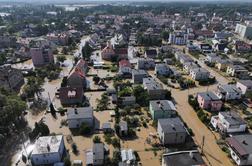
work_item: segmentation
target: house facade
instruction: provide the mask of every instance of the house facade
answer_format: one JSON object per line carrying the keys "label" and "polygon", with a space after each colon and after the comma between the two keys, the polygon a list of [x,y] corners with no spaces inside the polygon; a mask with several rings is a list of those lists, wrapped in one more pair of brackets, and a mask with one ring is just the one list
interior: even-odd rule
{"label": "house facade", "polygon": [[232,84],[229,84],[225,85],[218,85],[217,87],[217,91],[215,91],[215,93],[219,98],[224,100],[226,101],[233,100],[237,100],[241,99],[242,95],[242,91],[234,85]]}
{"label": "house facade", "polygon": [[197,96],[197,100],[199,104],[199,106],[203,109],[209,110],[212,111],[220,111],[222,107],[223,103],[220,98],[219,98],[212,92],[201,92],[203,93],[198,93]]}
{"label": "house facade", "polygon": [[208,80],[210,75],[210,71],[209,73],[206,69],[202,68],[193,68],[195,69],[191,69],[190,72],[190,77],[194,80],[200,81],[201,80]]}
{"label": "house facade", "polygon": [[137,63],[136,68],[139,69],[145,70],[154,69],[155,67],[155,63],[154,59],[148,58],[139,58],[137,61]]}
{"label": "house facade", "polygon": [[146,71],[142,70],[137,70],[133,69],[132,72],[132,79],[133,83],[138,84],[144,83],[143,82],[143,78],[147,78],[148,77],[148,73]]}
{"label": "house facade", "polygon": [[151,100],[149,103],[149,109],[153,120],[156,120],[161,119],[174,117],[176,114],[176,109],[173,103],[171,102],[173,101],[165,100]]}
{"label": "house facade", "polygon": [[248,93],[252,92],[252,80],[240,80],[236,83],[236,87],[241,90],[242,94],[244,95]]}
{"label": "house facade", "polygon": [[32,60],[34,66],[37,67],[43,66],[49,64],[53,64],[54,62],[53,52],[51,48],[48,46],[44,46],[40,47],[34,47],[30,49],[30,53]]}
{"label": "house facade", "polygon": [[157,82],[152,78],[148,77],[149,78],[143,78],[143,83],[144,89],[146,89],[148,94],[150,98],[150,100],[160,100],[165,99],[166,91],[161,84]]}
{"label": "house facade", "polygon": [[62,105],[68,105],[81,104],[83,101],[84,96],[83,95],[83,88],[79,87],[74,88],[72,87],[61,87],[59,90],[59,98]]}

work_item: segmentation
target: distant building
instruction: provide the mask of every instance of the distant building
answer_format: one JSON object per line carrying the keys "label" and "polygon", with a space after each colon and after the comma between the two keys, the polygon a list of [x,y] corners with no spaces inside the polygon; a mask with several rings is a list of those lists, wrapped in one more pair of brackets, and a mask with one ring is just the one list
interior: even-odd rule
{"label": "distant building", "polygon": [[156,75],[167,76],[171,75],[172,73],[171,69],[169,68],[167,64],[156,64],[155,69],[155,73]]}
{"label": "distant building", "polygon": [[132,68],[131,70],[131,65],[129,61],[124,59],[120,61],[119,62],[119,74],[122,75],[126,74],[126,75],[130,74],[131,76],[131,72]]}
{"label": "distant building", "polygon": [[3,65],[1,66],[0,67],[0,87],[2,87],[6,89],[7,90],[13,90],[18,91],[24,83],[24,78],[22,74],[22,72],[17,69],[11,67],[11,65]]}
{"label": "distant building", "polygon": [[149,105],[149,109],[153,120],[156,120],[161,119],[174,117],[176,114],[176,109],[173,103],[171,102],[173,101],[165,100],[151,100]]}
{"label": "distant building", "polygon": [[170,33],[169,38],[169,43],[172,44],[181,45],[185,45],[187,42],[188,38],[188,34],[183,32],[173,32],[175,33]]}
{"label": "distant building", "polygon": [[79,87],[74,88],[70,87],[61,87],[59,90],[59,98],[62,105],[70,105],[81,104],[83,101],[84,96],[83,93],[83,88]]}
{"label": "distant building", "polygon": [[35,146],[31,154],[31,160],[32,164],[36,166],[45,165],[52,165],[59,162],[62,162],[66,150],[65,147],[64,142],[63,135],[57,135],[55,136],[49,136],[39,137],[36,141]]}
{"label": "distant building", "polygon": [[49,33],[51,34],[47,34],[47,36],[46,36],[48,41],[50,41],[58,45],[64,46],[68,44],[69,39],[69,35],[66,33],[58,33],[60,34],[54,33]]}
{"label": "distant building", "polygon": [[67,113],[67,119],[69,128],[78,128],[84,123],[91,127],[93,127],[94,122],[93,109],[90,107],[82,107],[78,108],[68,108]]}
{"label": "distant building", "polygon": [[166,92],[167,92],[160,83],[156,82],[153,78],[148,77],[143,79],[143,83],[144,89],[146,89],[148,94],[150,98],[150,100],[160,100],[165,99]]}
{"label": "distant building", "polygon": [[71,87],[78,87],[76,88],[80,87],[84,89],[85,87],[86,89],[86,76],[85,76],[88,66],[86,62],[87,61],[81,60],[79,60],[76,65],[74,69],[72,70],[67,79],[67,85]]}
{"label": "distant building", "polygon": [[169,118],[165,119],[159,119],[158,121],[158,125],[157,130],[161,143],[165,145],[182,144],[185,142],[187,134],[185,127],[183,123],[180,119],[181,118]]}
{"label": "distant building", "polygon": [[43,66],[48,64],[52,64],[54,63],[54,59],[52,49],[48,46],[44,46],[42,47],[34,47],[30,49],[30,54],[32,58],[33,65],[36,67],[38,67]]}
{"label": "distant building", "polygon": [[242,93],[243,92],[234,85],[230,84],[231,85],[220,85],[217,87],[217,91],[215,91],[215,93],[219,98],[227,101],[230,100],[237,100],[241,99]]}
{"label": "distant building", "polygon": [[143,78],[147,78],[148,77],[148,73],[146,71],[142,70],[137,70],[133,69],[132,72],[132,77],[133,83],[137,84],[141,84],[143,82]]}
{"label": "distant building", "polygon": [[195,68],[190,70],[190,75],[193,80],[201,81],[202,80],[208,80],[210,76],[210,72],[203,68]]}
{"label": "distant building", "polygon": [[233,77],[240,78],[238,79],[243,79],[248,78],[248,71],[249,70],[245,69],[245,67],[238,65],[229,65],[227,68],[226,73]]}
{"label": "distant building", "polygon": [[206,166],[203,159],[202,158],[201,154],[196,150],[193,150],[189,151],[180,151],[163,154],[162,159],[162,166]]}
{"label": "distant building", "polygon": [[235,162],[236,164],[240,166],[241,165],[252,165],[252,135],[248,134],[244,135],[237,135],[227,138],[226,140],[229,147],[230,153],[232,158]]}
{"label": "distant building", "polygon": [[199,68],[199,67],[196,63],[192,62],[187,62],[183,64],[183,69],[188,75],[192,69]]}
{"label": "distant building", "polygon": [[137,69],[141,69],[145,70],[154,69],[155,67],[155,63],[154,59],[148,58],[139,58],[137,61],[136,69],[137,67]]}
{"label": "distant building", "polygon": [[241,39],[251,39],[252,37],[252,26],[248,25],[241,24],[237,24],[236,26],[235,33],[237,33]]}
{"label": "distant building", "polygon": [[219,97],[217,96],[212,92],[201,92],[203,93],[198,93],[197,96],[197,100],[199,104],[199,106],[203,109],[214,111],[220,111],[222,107],[223,103]]}
{"label": "distant building", "polygon": [[238,82],[237,80],[236,87],[239,88],[241,90],[243,95],[248,94],[246,93],[252,92],[252,80],[239,80]]}
{"label": "distant building", "polygon": [[231,111],[227,112],[219,112],[219,114],[211,118],[211,123],[214,128],[222,132],[223,133],[230,133],[241,132],[245,132],[247,126],[245,121],[236,113]]}
{"label": "distant building", "polygon": [[216,61],[215,67],[220,71],[226,71],[227,67],[231,64],[232,64],[230,61],[225,59],[220,59],[222,60]]}

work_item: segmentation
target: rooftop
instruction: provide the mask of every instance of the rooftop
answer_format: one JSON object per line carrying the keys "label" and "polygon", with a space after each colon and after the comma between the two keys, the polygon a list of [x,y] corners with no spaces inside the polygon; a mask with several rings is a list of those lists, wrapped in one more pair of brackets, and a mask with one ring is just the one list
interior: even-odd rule
{"label": "rooftop", "polygon": [[58,152],[62,141],[63,141],[63,135],[58,135],[54,136],[47,136],[39,137],[36,141],[35,146],[32,152],[33,156],[35,154],[42,154],[53,153]]}
{"label": "rooftop", "polygon": [[184,125],[180,118],[177,117],[175,118],[159,119],[158,121],[158,125],[159,123],[164,133],[173,133],[182,132],[186,132]]}
{"label": "rooftop", "polygon": [[230,146],[234,149],[235,149],[236,152],[238,152],[240,156],[249,155],[247,154],[252,154],[252,136],[251,134],[247,134],[245,135],[241,135],[233,136],[229,138],[227,138],[227,141]]}
{"label": "rooftop", "polygon": [[163,110],[164,112],[164,110],[167,111],[174,111],[176,110],[175,106],[172,101],[166,100],[154,100],[150,101],[150,104],[154,111],[159,111]]}
{"label": "rooftop", "polygon": [[221,100],[212,92],[202,92],[197,94],[200,95],[203,99],[208,101],[211,100],[211,101],[216,100]]}
{"label": "rooftop", "polygon": [[79,119],[88,118],[93,118],[93,109],[90,107],[81,107],[79,108],[68,108],[67,113],[67,120]]}
{"label": "rooftop", "polygon": [[230,125],[237,125],[246,124],[246,122],[236,113],[232,111],[229,111],[225,112],[219,112],[219,114],[223,116],[226,121],[230,123]]}

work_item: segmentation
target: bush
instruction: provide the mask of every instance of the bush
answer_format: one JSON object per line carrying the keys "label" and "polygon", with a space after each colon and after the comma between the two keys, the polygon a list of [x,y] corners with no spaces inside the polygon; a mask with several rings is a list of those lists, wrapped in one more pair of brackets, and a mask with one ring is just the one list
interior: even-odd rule
{"label": "bush", "polygon": [[91,133],[91,128],[85,123],[83,123],[80,127],[79,132],[80,134],[85,135],[86,135]]}
{"label": "bush", "polygon": [[101,138],[99,136],[95,136],[93,139],[93,143],[101,143]]}
{"label": "bush", "polygon": [[74,154],[77,154],[78,153],[78,149],[76,144],[74,143],[72,143],[71,147]]}
{"label": "bush", "polygon": [[112,144],[114,148],[120,148],[120,140],[118,138],[114,138],[111,140],[111,144]]}

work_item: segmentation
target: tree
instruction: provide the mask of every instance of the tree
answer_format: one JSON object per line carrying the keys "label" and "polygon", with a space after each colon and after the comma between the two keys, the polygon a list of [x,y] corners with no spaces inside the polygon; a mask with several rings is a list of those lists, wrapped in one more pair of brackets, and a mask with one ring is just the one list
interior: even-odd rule
{"label": "tree", "polygon": [[80,134],[85,135],[86,135],[91,133],[91,129],[86,123],[82,123],[82,125],[81,125],[79,130]]}
{"label": "tree", "polygon": [[162,31],[161,35],[164,40],[168,40],[169,36],[169,32],[167,31]]}
{"label": "tree", "polygon": [[37,136],[48,136],[50,133],[50,131],[47,125],[41,121],[40,122],[36,122],[35,124],[35,128],[33,129],[31,133],[29,133],[29,138],[32,140],[36,139]]}
{"label": "tree", "polygon": [[88,42],[86,42],[84,46],[83,48],[82,46],[82,55],[83,59],[90,59],[90,57],[93,51],[94,51],[90,46]]}
{"label": "tree", "polygon": [[101,138],[99,136],[95,136],[93,139],[93,143],[101,143]]}
{"label": "tree", "polygon": [[64,160],[64,166],[71,166],[71,162],[69,157],[65,157]]}
{"label": "tree", "polygon": [[66,60],[66,56],[64,55],[58,55],[57,57],[57,61],[61,63],[62,63]]}
{"label": "tree", "polygon": [[97,84],[100,82],[100,77],[96,76],[94,76],[93,79],[94,83]]}
{"label": "tree", "polygon": [[141,86],[139,85],[135,87],[134,86],[133,93],[136,98],[136,102],[141,106],[148,106],[149,101],[149,97],[147,91]]}
{"label": "tree", "polygon": [[68,54],[69,48],[65,46],[63,47],[61,52],[63,53],[61,54],[66,54],[64,55]]}
{"label": "tree", "polygon": [[77,154],[78,152],[78,148],[76,144],[74,143],[72,143],[71,147],[74,154]]}
{"label": "tree", "polygon": [[112,144],[114,148],[120,148],[120,140],[118,138],[114,138],[111,140],[111,144]]}

